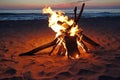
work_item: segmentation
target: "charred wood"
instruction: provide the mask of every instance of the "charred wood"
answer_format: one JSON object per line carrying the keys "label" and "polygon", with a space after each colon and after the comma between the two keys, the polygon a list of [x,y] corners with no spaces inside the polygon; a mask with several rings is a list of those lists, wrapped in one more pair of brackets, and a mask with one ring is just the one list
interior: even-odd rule
{"label": "charred wood", "polygon": [[92,45],[93,46],[100,46],[100,45],[85,35],[83,33],[83,35],[82,39],[86,42]]}
{"label": "charred wood", "polygon": [[58,41],[53,47],[49,54],[50,56],[52,53],[58,45],[60,41]]}
{"label": "charred wood", "polygon": [[74,20],[76,23],[77,13],[77,7],[75,7],[74,10]]}
{"label": "charred wood", "polygon": [[65,42],[68,54],[67,54],[69,59],[71,57],[75,58],[77,56],[75,55],[80,55],[80,52],[79,52],[76,39],[77,39],[77,36],[65,36]]}
{"label": "charred wood", "polygon": [[62,42],[61,45],[60,44],[59,49],[57,53],[59,55],[65,56],[67,51],[66,50]]}

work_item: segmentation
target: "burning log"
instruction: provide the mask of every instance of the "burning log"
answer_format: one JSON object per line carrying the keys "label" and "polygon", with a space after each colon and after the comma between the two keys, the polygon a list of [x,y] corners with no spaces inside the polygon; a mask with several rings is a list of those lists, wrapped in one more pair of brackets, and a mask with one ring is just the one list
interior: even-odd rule
{"label": "burning log", "polygon": [[76,40],[77,40],[77,36],[72,36],[66,35],[64,39],[65,39],[66,49],[67,47],[68,55],[67,53],[68,58],[74,58],[72,59],[76,58],[77,55],[80,56],[80,51],[79,53],[78,46]]}
{"label": "burning log", "polygon": [[75,23],[76,21],[77,16],[76,18],[77,15],[77,7],[75,7],[74,10],[74,17],[75,15],[74,19]]}
{"label": "burning log", "polygon": [[81,48],[86,52],[88,52],[88,49],[84,42],[86,42],[92,45],[93,46],[100,46],[99,44],[95,42],[85,35],[83,33],[82,29],[78,29],[78,25],[77,24],[79,20],[81,17],[85,4],[86,3],[83,3],[79,14],[78,17],[76,17],[77,7],[75,7],[74,12],[74,20],[70,19],[72,20],[68,20],[68,17],[64,16],[62,12],[56,12],[52,11],[50,7],[43,9],[43,12],[47,14],[50,14],[49,23],[49,27],[53,29],[57,34],[56,35],[56,39],[49,43],[38,47],[28,52],[21,54],[20,55],[20,56],[31,55],[35,55],[33,54],[41,50],[45,49],[49,47],[53,47],[49,54],[50,56],[56,48],[57,47],[59,47],[57,53],[55,54],[62,55],[66,55],[69,57],[67,58],[75,59],[79,57],[80,57],[81,53],[82,54],[79,49],[79,47],[83,47]]}
{"label": "burning log", "polygon": [[57,53],[59,55],[65,56],[67,52],[66,47],[65,49],[63,42],[59,47],[59,49]]}
{"label": "burning log", "polygon": [[[77,9],[76,6],[74,10],[75,18],[75,24],[77,24],[80,19],[82,15],[85,4],[86,3],[83,3],[79,14],[76,20],[76,13]],[[83,34],[83,40],[88,43],[94,46],[101,46],[99,44],[92,40],[90,38]]]}
{"label": "burning log", "polygon": [[51,55],[55,48],[56,48],[60,41],[56,41],[56,44],[52,47],[54,48],[50,51],[49,55]]}
{"label": "burning log", "polygon": [[80,19],[82,15],[85,4],[86,3],[83,3],[79,14],[77,20],[75,21],[76,25]]}

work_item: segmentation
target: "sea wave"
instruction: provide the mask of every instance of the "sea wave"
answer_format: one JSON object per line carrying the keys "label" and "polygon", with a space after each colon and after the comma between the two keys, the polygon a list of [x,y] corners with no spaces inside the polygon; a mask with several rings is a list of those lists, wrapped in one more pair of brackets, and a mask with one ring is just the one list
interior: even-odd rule
{"label": "sea wave", "polygon": [[[29,11],[26,10],[21,12],[21,10],[20,10],[15,11],[14,9],[14,13],[11,9],[11,12],[9,9],[7,13],[7,10],[2,12],[0,9],[0,21],[11,20],[37,20],[44,19],[48,19],[48,16],[46,14],[42,14],[42,11],[40,10],[35,11],[33,10],[34,11],[30,10],[32,11],[28,10]],[[89,10],[85,10],[82,15],[83,18],[87,18],[100,17],[115,17],[120,16],[120,12],[117,8],[117,10],[98,10],[92,9],[94,10],[87,9]],[[66,15],[70,17],[74,17],[74,15],[73,10],[67,9],[69,10],[62,10],[65,11]]]}
{"label": "sea wave", "polygon": [[89,13],[84,13],[83,17],[86,18],[99,17],[115,17],[120,16],[120,13],[114,13],[106,12],[102,12],[100,13],[91,13],[87,14]]}
{"label": "sea wave", "polygon": [[46,19],[48,17],[42,14],[34,13],[0,13],[0,19],[1,21],[8,20],[33,20]]}

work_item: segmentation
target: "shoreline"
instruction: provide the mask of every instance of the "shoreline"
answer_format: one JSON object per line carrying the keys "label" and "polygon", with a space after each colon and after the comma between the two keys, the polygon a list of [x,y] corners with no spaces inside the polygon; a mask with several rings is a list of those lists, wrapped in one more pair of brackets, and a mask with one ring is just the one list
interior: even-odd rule
{"label": "shoreline", "polygon": [[[120,16],[107,16],[103,17],[105,16],[97,17],[91,17],[87,18],[89,17],[83,17],[82,15],[81,19],[99,19],[104,18],[102,19],[106,19],[110,18],[108,19],[112,18],[114,18],[112,19],[117,18],[115,19],[120,18]],[[32,20],[0,20],[0,22],[9,21],[39,21],[44,20],[42,21],[47,21],[47,19],[34,19]],[[47,18],[48,18],[48,17],[47,16]]]}

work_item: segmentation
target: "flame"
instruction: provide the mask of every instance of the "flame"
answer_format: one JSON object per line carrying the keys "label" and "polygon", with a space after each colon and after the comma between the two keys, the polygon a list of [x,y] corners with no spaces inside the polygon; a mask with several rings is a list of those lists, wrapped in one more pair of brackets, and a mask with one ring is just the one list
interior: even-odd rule
{"label": "flame", "polygon": [[79,31],[78,26],[78,24],[76,27],[72,27],[70,31],[70,36],[73,36]]}
{"label": "flame", "polygon": [[[56,36],[58,39],[59,44],[57,45],[63,45],[64,49],[67,50],[64,39],[64,37],[66,34],[70,36],[75,36],[76,35],[80,38],[78,42],[78,40],[76,40],[79,47],[80,45],[83,49],[84,50],[83,46],[80,42],[82,39],[82,34],[80,37],[79,33],[83,31],[82,30],[81,27],[79,30],[78,25],[76,25],[74,20],[72,19],[68,19],[68,16],[65,16],[65,13],[61,11],[53,11],[50,7],[46,7],[48,8],[45,8],[42,10],[44,14],[49,14],[50,15],[49,18],[49,26],[55,33],[56,31]],[[80,55],[76,54],[76,56],[72,58],[75,59],[79,59],[80,57]],[[67,56],[68,52],[66,50],[65,55],[66,56]],[[58,37],[61,36],[63,37]]]}
{"label": "flame", "polygon": [[71,35],[69,36],[74,36],[78,30],[78,26],[76,24],[75,28],[73,25],[74,21],[75,20],[71,19],[69,21],[68,16],[63,15],[65,14],[65,13],[61,11],[54,11],[49,7],[45,8],[43,10],[44,15],[45,14],[50,14],[49,21],[49,27],[53,29],[52,30],[56,32],[57,33],[56,36],[57,37],[67,30],[68,28],[72,26],[72,27],[68,33]]}

